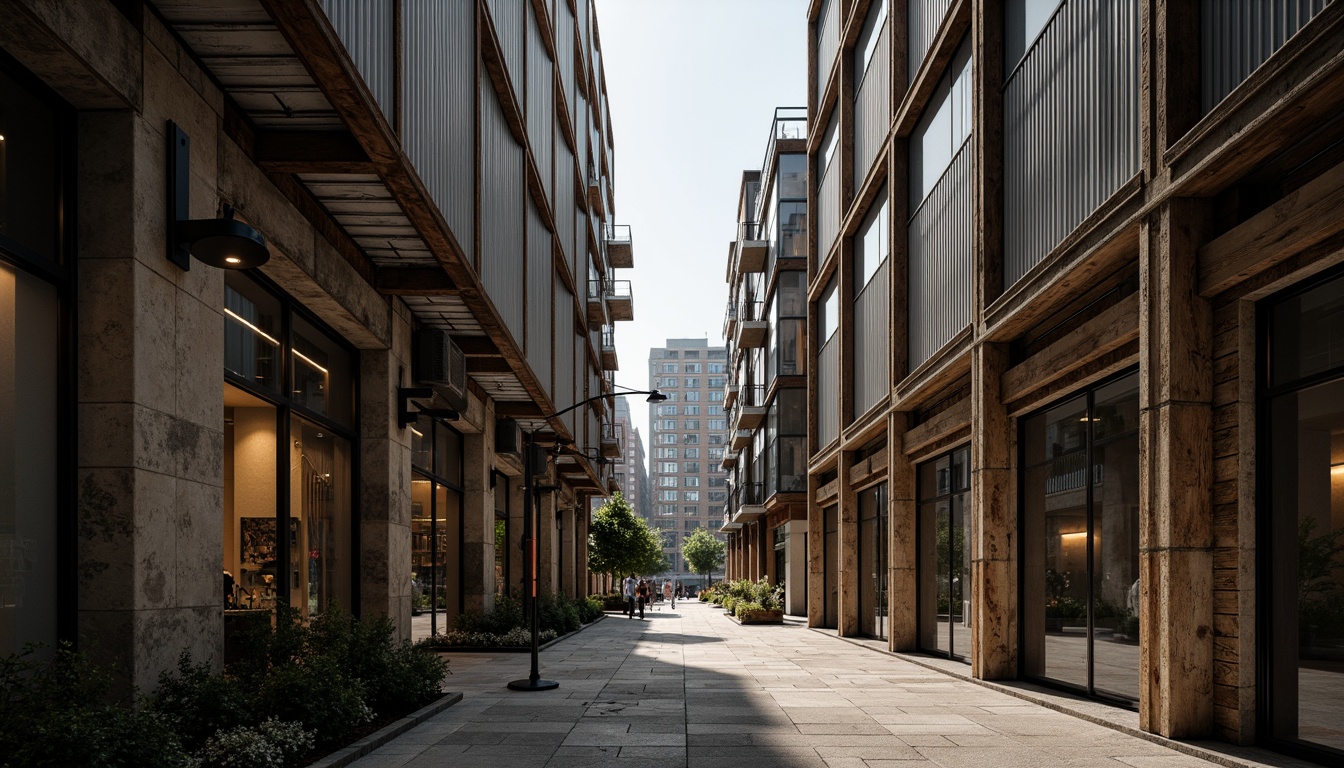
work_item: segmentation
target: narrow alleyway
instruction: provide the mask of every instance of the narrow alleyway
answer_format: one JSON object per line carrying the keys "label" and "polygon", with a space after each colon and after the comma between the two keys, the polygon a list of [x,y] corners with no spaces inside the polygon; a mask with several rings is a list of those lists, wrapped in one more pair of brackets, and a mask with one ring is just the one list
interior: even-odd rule
{"label": "narrow alleyway", "polygon": [[559,690],[541,693],[508,692],[505,682],[527,676],[527,654],[454,654],[448,688],[466,693],[464,700],[360,761],[359,768],[600,766],[717,768],[767,766],[838,768],[926,765],[985,768],[1050,765],[1179,768],[1213,765],[1190,755],[799,626],[741,627],[716,609],[694,602],[649,613],[643,622],[615,615],[541,654],[543,677],[560,681]]}

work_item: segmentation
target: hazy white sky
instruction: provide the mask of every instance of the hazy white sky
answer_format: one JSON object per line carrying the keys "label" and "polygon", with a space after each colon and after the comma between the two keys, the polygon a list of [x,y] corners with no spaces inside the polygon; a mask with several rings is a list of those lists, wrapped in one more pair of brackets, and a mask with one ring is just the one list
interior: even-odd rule
{"label": "hazy white sky", "polygon": [[[617,278],[632,280],[635,320],[617,324],[618,384],[639,389],[648,388],[647,360],[650,348],[663,346],[667,338],[708,338],[711,345],[720,345],[728,285],[724,282],[728,244],[736,233],[736,207],[742,170],[760,168],[776,106],[806,106],[806,0],[595,0],[613,125],[615,162],[615,223],[632,225],[635,269],[618,271]],[[633,420],[647,444],[647,407],[641,395],[630,399]]]}

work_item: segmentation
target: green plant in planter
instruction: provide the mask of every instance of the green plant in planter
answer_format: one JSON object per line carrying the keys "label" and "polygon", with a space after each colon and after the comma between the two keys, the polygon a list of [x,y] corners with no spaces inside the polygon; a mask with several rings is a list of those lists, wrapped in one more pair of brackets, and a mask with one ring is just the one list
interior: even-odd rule
{"label": "green plant in planter", "polygon": [[1299,623],[1304,634],[1311,636],[1311,643],[1332,642],[1344,639],[1344,585],[1334,576],[1337,570],[1344,567],[1344,529],[1331,530],[1321,534],[1315,534],[1317,520],[1311,517],[1300,520],[1298,531],[1298,566]]}

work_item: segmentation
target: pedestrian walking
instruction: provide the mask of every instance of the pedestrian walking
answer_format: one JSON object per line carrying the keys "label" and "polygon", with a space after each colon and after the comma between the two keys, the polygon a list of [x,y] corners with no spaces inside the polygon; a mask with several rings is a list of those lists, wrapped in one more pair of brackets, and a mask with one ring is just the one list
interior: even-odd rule
{"label": "pedestrian walking", "polygon": [[673,589],[671,580],[669,580],[664,583],[663,589],[664,597],[669,603],[671,608],[675,610],[675,593]]}
{"label": "pedestrian walking", "polygon": [[640,620],[644,619],[644,609],[649,597],[649,589],[647,580],[641,579],[636,587],[636,600],[638,604],[639,614]]}
{"label": "pedestrian walking", "polygon": [[632,573],[623,581],[623,593],[626,603],[626,611],[628,618],[633,619],[634,617],[637,583]]}

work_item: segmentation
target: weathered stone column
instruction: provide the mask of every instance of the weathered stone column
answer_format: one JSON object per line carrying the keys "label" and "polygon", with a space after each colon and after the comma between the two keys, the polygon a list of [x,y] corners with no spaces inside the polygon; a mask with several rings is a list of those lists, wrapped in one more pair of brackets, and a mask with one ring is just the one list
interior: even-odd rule
{"label": "weathered stone column", "polygon": [[560,547],[564,554],[560,559],[560,590],[569,597],[575,597],[578,593],[575,579],[578,571],[576,561],[577,554],[576,539],[577,513],[577,504],[567,506],[561,511]]}
{"label": "weathered stone column", "polygon": [[527,554],[523,547],[523,538],[525,498],[523,487],[524,483],[522,477],[510,477],[509,482],[509,497],[508,555],[509,571],[506,592],[516,598],[521,598],[524,593],[524,562]]}
{"label": "weathered stone column", "polygon": [[463,454],[464,492],[462,505],[463,525],[462,558],[464,607],[468,610],[493,608],[495,589],[494,548],[494,526],[495,516],[494,493],[491,487],[494,453],[494,419],[493,402],[486,401],[480,432],[464,434]]}
{"label": "weathered stone column", "polygon": [[1015,442],[1006,410],[1000,395],[1001,376],[1008,366],[1008,350],[1005,345],[982,343],[974,346],[972,362],[971,538],[973,591],[972,603],[972,675],[982,679],[1012,678],[1017,675],[1018,630],[1017,613],[1017,558],[1018,524],[1017,506],[1013,496],[1012,455]]}
{"label": "weathered stone column", "polygon": [[1213,620],[1212,487],[1212,318],[1209,303],[1198,294],[1197,255],[1206,220],[1207,205],[1201,201],[1175,200],[1163,206],[1143,224],[1140,260],[1140,359],[1142,364],[1140,398],[1140,554],[1141,600],[1140,715],[1143,728],[1175,739],[1206,736],[1212,729]]}
{"label": "weathered stone column", "polygon": [[[823,507],[816,500],[818,490],[821,485],[816,474],[809,474],[808,481],[807,519],[806,523],[807,539],[807,607],[808,625],[812,627],[820,627],[825,625],[825,565],[824,514]],[[811,389],[811,378],[808,383]]]}
{"label": "weathered stone column", "polygon": [[889,624],[889,649],[894,650],[912,650],[917,647],[916,492],[916,478],[914,465],[902,451],[902,442],[909,416],[901,412],[894,412],[888,418],[888,479],[889,541],[889,583],[888,602]]}
{"label": "weathered stone column", "polygon": [[559,500],[557,492],[543,492],[537,495],[537,506],[538,576],[538,590],[541,595],[556,591],[558,574],[556,569],[558,549],[556,531],[556,511]]}
{"label": "weathered stone column", "polygon": [[838,527],[839,573],[837,604],[839,634],[843,636],[857,635],[860,630],[860,591],[858,501],[856,493],[848,479],[848,471],[853,462],[853,451],[841,451],[839,458],[839,523]]}

